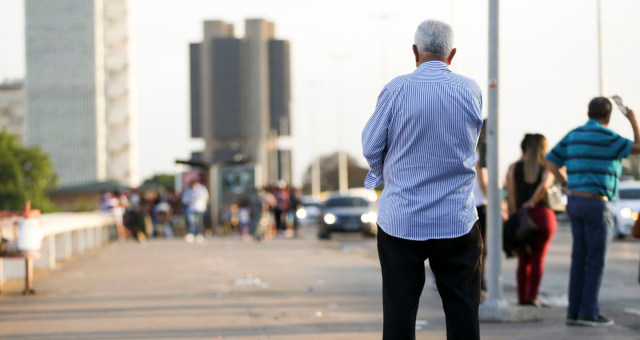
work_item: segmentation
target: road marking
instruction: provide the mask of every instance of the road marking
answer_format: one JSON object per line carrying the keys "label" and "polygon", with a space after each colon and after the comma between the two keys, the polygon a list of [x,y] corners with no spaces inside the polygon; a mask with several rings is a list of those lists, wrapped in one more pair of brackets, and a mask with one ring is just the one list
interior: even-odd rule
{"label": "road marking", "polygon": [[628,308],[629,309],[625,309],[624,311],[629,314],[633,314],[639,316],[640,316],[640,310],[636,309]]}

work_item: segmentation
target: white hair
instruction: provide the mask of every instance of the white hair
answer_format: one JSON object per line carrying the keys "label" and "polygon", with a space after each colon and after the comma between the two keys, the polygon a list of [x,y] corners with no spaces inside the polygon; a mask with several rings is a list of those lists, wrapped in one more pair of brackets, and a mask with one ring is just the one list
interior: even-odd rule
{"label": "white hair", "polygon": [[418,27],[415,34],[415,44],[417,47],[419,53],[427,53],[435,56],[444,58],[448,57],[453,47],[453,31],[450,25],[440,21],[429,19],[422,22]]}

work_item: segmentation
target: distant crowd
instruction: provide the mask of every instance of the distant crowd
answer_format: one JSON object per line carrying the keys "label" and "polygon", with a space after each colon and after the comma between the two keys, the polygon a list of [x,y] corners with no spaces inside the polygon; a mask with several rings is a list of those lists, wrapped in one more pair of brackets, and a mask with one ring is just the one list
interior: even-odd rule
{"label": "distant crowd", "polygon": [[277,237],[296,237],[298,232],[298,220],[296,216],[296,210],[299,205],[300,190],[282,183],[265,187],[235,201],[221,206],[219,223],[211,223],[210,198],[208,189],[197,180],[193,180],[181,195],[172,191],[162,192],[155,190],[143,192],[139,189],[105,192],[101,194],[100,211],[114,215],[118,240],[124,240],[131,236],[140,242],[146,241],[148,237],[160,237],[171,238],[175,236],[183,236],[187,243],[202,243],[213,234],[240,234],[246,239],[262,240]]}

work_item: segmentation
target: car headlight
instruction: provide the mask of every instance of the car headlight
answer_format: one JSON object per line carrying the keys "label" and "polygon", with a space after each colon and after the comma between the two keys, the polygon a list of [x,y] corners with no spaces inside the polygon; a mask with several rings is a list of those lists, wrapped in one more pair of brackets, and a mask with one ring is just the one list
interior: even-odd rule
{"label": "car headlight", "polygon": [[367,212],[369,213],[362,214],[361,217],[361,221],[364,223],[376,223],[377,221],[377,213],[375,212]]}
{"label": "car headlight", "polygon": [[306,218],[307,216],[307,211],[303,208],[301,208],[297,210],[296,213],[297,218],[302,219]]}
{"label": "car headlight", "polygon": [[324,215],[323,219],[326,224],[330,225],[335,223],[336,221],[336,217],[335,215],[331,213],[328,213]]}
{"label": "car headlight", "polygon": [[638,212],[632,212],[631,214],[631,218],[634,220],[638,220],[639,219],[639,215]]}
{"label": "car headlight", "polygon": [[619,212],[621,217],[628,219],[632,217],[632,212],[630,208],[626,207],[624,208],[622,208]]}

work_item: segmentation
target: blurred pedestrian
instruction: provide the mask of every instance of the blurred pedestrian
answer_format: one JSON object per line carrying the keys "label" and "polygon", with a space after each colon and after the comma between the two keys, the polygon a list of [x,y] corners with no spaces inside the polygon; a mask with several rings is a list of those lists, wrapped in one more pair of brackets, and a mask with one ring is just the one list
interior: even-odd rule
{"label": "blurred pedestrian", "polygon": [[544,167],[545,162],[544,157],[547,151],[547,145],[546,138],[540,134],[527,134],[523,140],[523,158],[510,166],[507,177],[507,184],[508,202],[512,214],[521,209],[527,209],[529,214],[538,227],[537,237],[534,242],[527,247],[527,251],[520,250],[518,254],[517,281],[518,300],[520,305],[542,306],[537,297],[544,270],[544,261],[552,238],[556,230],[556,215],[550,207],[547,192],[553,181],[553,175]]}
{"label": "blurred pedestrian", "polygon": [[238,224],[242,235],[244,240],[250,240],[251,236],[250,232],[251,214],[251,209],[249,205],[249,199],[245,198],[240,201],[238,212]]}
{"label": "blurred pedestrian", "polygon": [[[611,238],[614,225],[613,214],[608,202],[613,200],[618,190],[618,183],[622,170],[621,159],[630,155],[640,153],[640,132],[635,112],[627,107],[626,117],[630,122],[634,135],[634,142],[620,136],[608,128],[611,116],[612,104],[606,97],[595,97],[588,105],[588,122],[584,125],[572,130],[547,154],[547,166],[561,184],[568,189],[568,197],[567,212],[570,218],[573,237],[569,289],[569,305],[565,321],[569,325],[594,326],[611,326],[614,322],[599,313],[598,298],[604,269],[607,245]],[[559,170],[565,166],[568,178]]]}
{"label": "blurred pedestrian", "polygon": [[155,220],[153,236],[157,236],[162,235],[167,238],[171,238],[174,236],[172,222],[173,218],[172,209],[167,195],[161,195],[157,204],[156,203],[154,208]]}
{"label": "blurred pedestrian", "polygon": [[487,120],[484,119],[478,141],[477,150],[478,161],[476,163],[476,180],[474,186],[473,192],[478,218],[478,224],[483,242],[483,251],[481,263],[481,301],[485,298],[487,289],[485,277],[486,257],[486,221],[487,197],[488,173],[486,158],[486,128]]}
{"label": "blurred pedestrian", "polygon": [[101,203],[100,210],[110,214],[114,217],[116,229],[118,235],[118,239],[122,241],[126,239],[126,232],[123,217],[124,213],[124,209],[121,204],[121,200],[119,198],[119,193],[105,192],[101,198]]}
{"label": "blurred pedestrian", "polygon": [[434,274],[446,317],[447,339],[479,340],[480,261],[483,248],[473,196],[473,189],[475,178],[476,146],[482,123],[481,112],[482,101],[480,88],[473,80],[451,72],[449,66],[456,52],[453,46],[453,33],[450,25],[434,20],[427,20],[420,24],[416,32],[413,48],[417,68],[413,73],[395,78],[380,93],[375,111],[362,132],[363,153],[370,167],[364,186],[369,189],[385,184],[380,200],[378,216],[378,250],[382,273],[383,289],[383,340],[415,339],[415,324],[420,296],[425,282],[425,260],[429,259],[430,266]]}
{"label": "blurred pedestrian", "polygon": [[204,242],[204,238],[203,234],[204,230],[203,216],[206,210],[209,197],[207,189],[197,180],[192,180],[188,189],[183,193],[182,201],[185,207],[185,212],[188,230],[185,240],[191,244],[194,240],[200,243]]}

